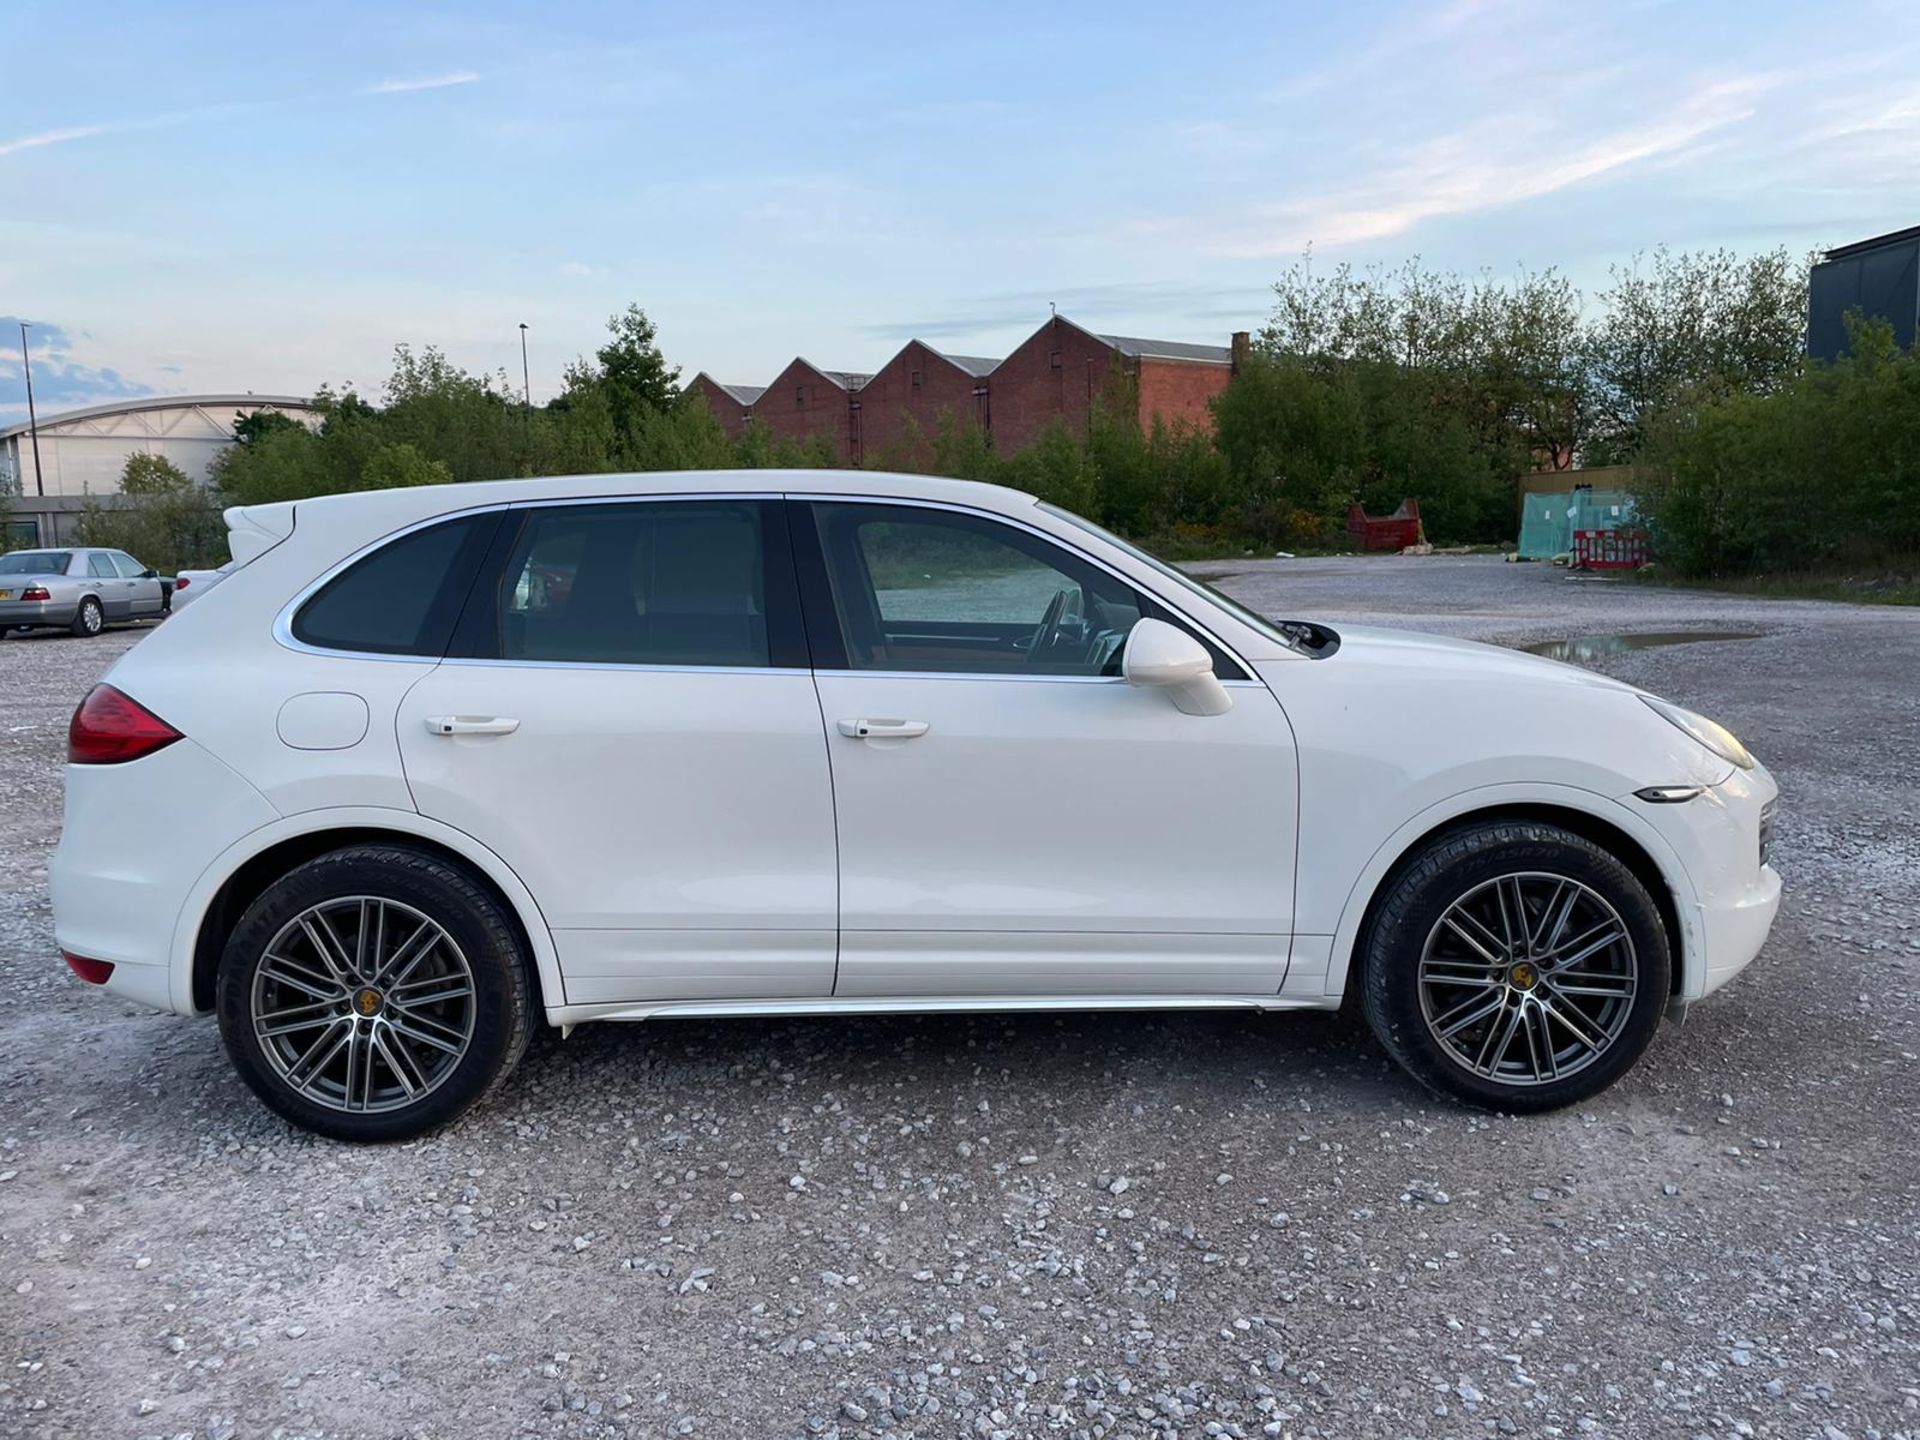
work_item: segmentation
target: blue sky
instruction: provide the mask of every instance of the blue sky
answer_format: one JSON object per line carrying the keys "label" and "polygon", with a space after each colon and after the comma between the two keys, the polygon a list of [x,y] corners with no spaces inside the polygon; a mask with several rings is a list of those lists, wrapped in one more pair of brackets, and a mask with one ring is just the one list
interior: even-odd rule
{"label": "blue sky", "polygon": [[[1813,249],[1920,222],[1920,5],[1739,3],[1147,4],[792,5],[508,4],[104,4],[11,0],[0,13],[0,315],[34,320],[35,385],[43,413],[141,391],[307,392],[324,381],[377,390],[395,342],[438,343],[463,366],[519,372],[518,322],[529,324],[536,399],[629,300],[649,310],[673,361],[733,382],[764,383],[797,351],[830,368],[871,369],[913,334],[958,352],[1001,354],[1046,317],[1048,300],[1093,329],[1215,342],[1264,318],[1268,283],[1310,246],[1317,262],[1424,260],[1464,271],[1560,267],[1591,295],[1614,265],[1651,246]],[[0,328],[0,423],[24,414],[15,328]]]}

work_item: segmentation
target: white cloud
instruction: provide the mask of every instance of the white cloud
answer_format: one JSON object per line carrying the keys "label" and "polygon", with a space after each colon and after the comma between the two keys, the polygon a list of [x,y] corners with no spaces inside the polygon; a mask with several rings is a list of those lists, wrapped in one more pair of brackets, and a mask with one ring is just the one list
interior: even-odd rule
{"label": "white cloud", "polygon": [[1243,260],[1295,255],[1307,247],[1334,248],[1398,236],[1428,220],[1474,213],[1546,196],[1647,163],[1668,160],[1753,115],[1770,82],[1761,76],[1707,83],[1655,118],[1586,140],[1545,141],[1509,117],[1494,118],[1419,146],[1402,162],[1357,182],[1313,195],[1253,207],[1249,214],[1218,225],[1180,217],[1145,217],[1131,227],[1139,234],[1177,235],[1203,231],[1199,241],[1218,254]]}
{"label": "white cloud", "polygon": [[104,133],[110,127],[95,125],[51,130],[0,142],[0,157],[21,151],[88,138]]}
{"label": "white cloud", "polygon": [[368,89],[368,94],[396,94],[453,87],[477,82],[483,78],[479,72],[464,70],[434,76],[410,78],[391,78],[380,81]]}

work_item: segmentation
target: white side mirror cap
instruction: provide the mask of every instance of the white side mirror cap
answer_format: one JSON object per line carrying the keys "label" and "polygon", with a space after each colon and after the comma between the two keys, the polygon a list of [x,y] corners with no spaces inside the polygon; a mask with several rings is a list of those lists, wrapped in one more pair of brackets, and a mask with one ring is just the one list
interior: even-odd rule
{"label": "white side mirror cap", "polygon": [[1188,714],[1204,716],[1224,714],[1233,707],[1231,697],[1213,673],[1211,655],[1203,645],[1186,632],[1166,622],[1144,617],[1131,628],[1123,653],[1122,670],[1129,685],[1165,689],[1177,709]]}

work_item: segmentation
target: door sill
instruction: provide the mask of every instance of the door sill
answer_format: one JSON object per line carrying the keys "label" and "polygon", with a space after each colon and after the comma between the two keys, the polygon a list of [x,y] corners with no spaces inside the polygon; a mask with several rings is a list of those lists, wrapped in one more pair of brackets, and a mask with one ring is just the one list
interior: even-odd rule
{"label": "door sill", "polygon": [[678,1018],[725,1018],[913,1014],[1205,1010],[1264,1011],[1337,1008],[1338,997],[1304,997],[1273,994],[1239,995],[1148,994],[1144,995],[832,997],[697,1001],[678,1000],[551,1006],[546,1011],[549,1023],[568,1031],[578,1025],[598,1021],[637,1021]]}

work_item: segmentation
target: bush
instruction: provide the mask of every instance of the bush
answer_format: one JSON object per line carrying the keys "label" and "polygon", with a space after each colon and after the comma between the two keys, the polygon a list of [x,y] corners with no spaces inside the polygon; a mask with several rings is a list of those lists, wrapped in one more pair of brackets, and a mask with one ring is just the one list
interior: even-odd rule
{"label": "bush", "polygon": [[1856,325],[1850,354],[1835,364],[1810,364],[1797,377],[1769,393],[1699,390],[1660,415],[1650,430],[1647,475],[1640,498],[1659,556],[1684,577],[1720,578],[1808,570],[1892,558],[1909,563],[1920,542],[1920,357],[1896,349],[1888,325]]}
{"label": "bush", "polygon": [[226,532],[217,498],[162,457],[147,454],[130,455],[123,472],[122,488],[128,502],[110,509],[97,497],[88,500],[75,526],[75,537],[79,544],[121,549],[165,575],[183,568],[207,568],[227,560]]}

